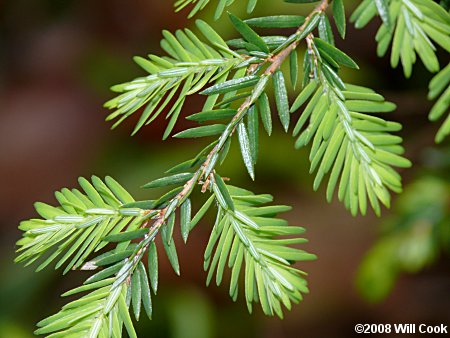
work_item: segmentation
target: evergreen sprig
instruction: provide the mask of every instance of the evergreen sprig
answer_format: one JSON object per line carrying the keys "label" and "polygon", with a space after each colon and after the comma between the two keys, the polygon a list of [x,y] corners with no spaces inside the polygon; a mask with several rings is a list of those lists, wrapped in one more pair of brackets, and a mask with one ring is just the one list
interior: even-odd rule
{"label": "evergreen sprig", "polygon": [[[162,57],[151,55],[147,58],[137,57],[133,60],[150,74],[145,77],[141,77],[129,82],[111,87],[112,90],[122,94],[106,103],[105,107],[115,110],[108,116],[107,120],[118,119],[113,126],[114,128],[145,105],[145,108],[132,134],[136,134],[144,125],[149,124],[157,118],[170,103],[171,107],[165,116],[170,119],[163,137],[165,139],[169,136],[181,112],[187,96],[192,95],[200,91],[210,82],[220,83],[226,79],[229,73],[239,66],[243,58],[229,49],[220,36],[204,21],[199,20],[195,23],[209,43],[202,42],[190,29],[178,30],[173,34],[167,31],[162,32],[165,38],[161,42],[161,47],[167,52],[168,56]],[[205,110],[213,104],[213,97],[205,105]],[[172,99],[176,97],[178,92],[178,97],[173,104]]]}
{"label": "evergreen sprig", "polygon": [[[26,262],[30,264],[48,254],[45,260],[38,266],[37,270],[41,270],[57,259],[56,268],[60,267],[67,262],[64,274],[70,270],[79,268],[89,270],[94,268],[88,264],[83,267],[83,264],[89,256],[105,247],[108,243],[108,236],[113,236],[124,230],[131,232],[137,231],[140,227],[151,214],[145,210],[138,208],[127,208],[122,206],[135,201],[126,190],[110,177],[106,177],[105,182],[93,175],[92,183],[83,178],[79,178],[79,183],[83,190],[74,189],[70,190],[66,188],[54,194],[60,205],[56,207],[38,201],[35,205],[36,212],[43,218],[22,221],[19,227],[24,233],[23,238],[16,243],[21,247],[17,251],[21,254],[16,258],[16,262]],[[118,253],[127,249],[129,242],[123,244],[115,251]],[[145,234],[141,232],[141,238]]]}
{"label": "evergreen sprig", "polygon": [[[189,14],[188,13],[188,18],[192,18],[194,16],[200,11],[204,9],[210,2],[212,0],[176,0],[174,5],[176,12],[183,10],[185,7],[189,6],[194,5]],[[218,0],[216,10],[214,16],[216,20],[221,17],[226,7],[231,6],[236,0]],[[247,8],[247,12],[250,13],[253,11],[257,4],[258,0],[248,0]]]}
{"label": "evergreen sprig", "polygon": [[441,118],[447,111],[448,114],[443,124],[436,135],[436,142],[442,142],[446,136],[450,135],[450,63],[436,75],[431,81],[429,87],[429,91],[428,98],[432,100],[436,99],[440,94],[440,96],[431,110],[429,116],[430,121],[435,121]]}
{"label": "evergreen sprig", "polygon": [[[121,337],[124,326],[129,336],[136,337],[130,312],[139,320],[142,305],[148,316],[152,317],[152,296],[158,289],[158,256],[155,238],[160,235],[166,255],[176,274],[180,274],[180,266],[173,236],[175,227],[179,226],[184,242],[209,209],[215,209],[216,217],[205,253],[205,267],[208,285],[215,274],[216,284],[221,284],[226,264],[231,269],[230,296],[236,301],[241,274],[246,302],[250,313],[255,302],[259,302],[264,314],[283,316],[283,307],[290,309],[308,290],[304,274],[292,264],[316,258],[296,247],[306,241],[298,236],[305,230],[276,217],[278,213],[289,211],[287,206],[264,206],[272,201],[272,195],[261,195],[227,184],[227,179],[218,174],[218,167],[226,159],[233,137],[238,141],[245,170],[255,180],[261,124],[270,137],[273,130],[273,110],[286,133],[294,122],[293,133],[297,149],[311,143],[311,172],[317,171],[313,189],[317,189],[328,173],[327,198],[330,202],[338,186],[338,197],[353,214],[365,214],[369,203],[377,215],[381,212],[380,204],[390,207],[390,190],[398,193],[402,189],[400,176],[393,168],[411,166],[403,156],[402,139],[390,133],[401,130],[401,125],[373,115],[391,112],[396,107],[373,90],[344,82],[339,74],[342,67],[359,69],[355,61],[335,45],[336,41],[328,14],[331,1],[323,0],[307,16],[289,15],[259,17],[243,20],[232,14],[228,17],[239,36],[227,42],[205,22],[197,20],[196,25],[202,37],[188,29],[178,30],[173,34],[164,30],[161,45],[167,55],[134,59],[149,75],[112,87],[119,95],[105,104],[114,111],[106,119],[117,119],[113,127],[139,111],[140,117],[133,134],[156,119],[164,111],[169,122],[162,138],[170,137],[188,96],[199,93],[206,98],[202,110],[186,117],[200,125],[175,133],[174,138],[212,138],[211,142],[194,157],[168,170],[165,175],[144,185],[145,189],[168,188],[168,192],[156,199],[136,202],[117,182],[108,177],[103,181],[94,176],[91,181],[80,179],[81,190],[64,189],[56,194],[59,206],[36,203],[36,209],[42,218],[22,222],[20,227],[24,232],[17,260],[31,263],[43,259],[37,269],[42,269],[57,259],[56,267],[66,264],[66,270],[81,269],[95,271],[82,285],[64,295],[88,293],[64,306],[60,312],[40,322],[37,332],[52,337]],[[406,70],[410,69],[416,51],[431,71],[439,70],[433,58],[426,58],[433,50],[429,38],[448,49],[447,41],[438,34],[448,31],[447,13],[441,9],[432,13],[426,5],[430,0],[364,0],[352,17],[360,28],[378,13],[383,21],[380,44],[386,47],[386,36],[394,41],[395,58],[401,59]],[[442,94],[430,116],[431,120],[439,118],[448,110],[448,65],[430,84],[430,99]],[[340,37],[346,37],[345,9],[343,0],[333,0],[330,11]],[[194,215],[191,195],[196,186],[211,194]],[[193,3],[192,16],[208,4],[209,0],[180,0],[174,3],[178,11]],[[265,28],[295,28],[284,36],[260,34]],[[216,17],[235,1],[219,0]],[[290,104],[288,81],[297,92],[296,100]],[[438,141],[449,132],[448,118],[438,136]],[[400,32],[408,44],[397,50]],[[298,54],[302,43],[307,47],[302,63]],[[288,0],[299,4],[315,2],[308,0]],[[258,2],[249,0],[249,11]],[[142,263],[146,254],[148,258],[147,264]]]}
{"label": "evergreen sprig", "polygon": [[300,93],[291,108],[292,113],[307,103],[293,131],[294,136],[298,137],[295,146],[299,148],[312,142],[310,157],[311,163],[311,172],[317,170],[313,188],[317,190],[326,174],[330,173],[327,189],[327,199],[330,203],[339,180],[338,197],[355,216],[359,209],[362,214],[366,213],[368,199],[377,216],[381,213],[379,201],[389,208],[390,202],[389,189],[397,193],[401,192],[401,178],[391,166],[409,167],[411,162],[400,156],[404,151],[401,138],[389,133],[401,129],[401,124],[386,121],[372,114],[377,113],[386,113],[395,109],[396,105],[385,101],[383,97],[372,90],[364,87],[346,84],[339,77],[338,70],[341,65],[357,69],[356,63],[340,50],[324,41],[310,36],[308,40],[309,50],[304,65],[308,83]]}
{"label": "evergreen sprig", "polygon": [[288,226],[286,221],[274,217],[279,213],[291,210],[286,206],[260,206],[272,200],[271,195],[256,195],[249,191],[231,186],[226,186],[220,177],[216,176],[213,189],[218,208],[216,220],[204,256],[205,261],[204,268],[208,270],[207,285],[216,273],[215,281],[218,286],[222,283],[224,269],[227,264],[231,271],[231,276],[229,292],[233,300],[237,300],[238,292],[238,282],[241,270],[244,271],[245,289],[245,297],[249,311],[252,312],[252,302],[260,302],[263,312],[267,315],[278,315],[281,319],[283,315],[281,304],[287,308],[291,309],[291,302],[298,303],[302,298],[302,293],[308,292],[307,283],[302,277],[304,273],[291,266],[294,262],[315,259],[316,256],[287,245],[300,244],[306,242],[303,238],[275,239],[279,236],[303,234],[304,229],[300,227]]}
{"label": "evergreen sprig", "polygon": [[[440,68],[437,52],[436,45],[450,53],[450,15],[447,9],[432,0],[364,0],[353,13],[350,19],[357,28],[362,28],[378,14],[383,18],[383,23],[375,36],[378,43],[377,55],[381,57],[385,55],[391,45],[391,67],[396,68],[401,62],[405,76],[409,78],[418,55],[425,66],[432,73],[438,72]],[[434,121],[440,118],[448,107],[445,93],[430,113],[430,120]],[[439,93],[434,90],[437,82],[442,82],[443,76],[449,72],[444,69],[441,74],[436,76],[434,82],[430,84],[430,99],[436,98]],[[436,136],[436,142],[441,142],[449,132],[448,122],[445,123]]]}
{"label": "evergreen sprig", "polygon": [[[126,300],[127,292],[130,288],[123,284],[118,288],[113,289],[111,286],[114,278],[110,278],[83,289],[83,291],[95,290],[80,298],[71,302],[66,305],[56,314],[45,319],[38,323],[39,329],[34,332],[37,334],[47,334],[52,333],[47,337],[122,337],[123,326],[124,324],[130,337],[137,337],[136,333],[134,329]],[[74,290],[64,295],[69,295],[76,294],[78,290]]]}

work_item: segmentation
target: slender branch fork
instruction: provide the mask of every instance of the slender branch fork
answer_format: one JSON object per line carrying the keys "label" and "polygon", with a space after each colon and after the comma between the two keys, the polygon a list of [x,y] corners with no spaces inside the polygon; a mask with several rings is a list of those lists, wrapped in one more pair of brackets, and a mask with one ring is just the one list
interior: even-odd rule
{"label": "slender branch fork", "polygon": [[[293,41],[275,55],[271,55],[257,66],[260,66],[270,63],[269,65],[261,76],[261,80],[257,83],[253,91],[241,105],[223,133],[219,137],[218,142],[209,153],[203,163],[190,180],[186,182],[181,192],[180,192],[167,203],[167,206],[160,210],[157,215],[153,220],[153,223],[147,222],[143,224],[144,227],[150,224],[148,234],[136,254],[129,258],[135,265],[142,257],[158,231],[163,226],[170,216],[185,200],[191,193],[197,184],[203,184],[202,192],[205,192],[209,183],[214,180],[212,173],[217,162],[219,153],[222,149],[225,143],[233,134],[236,127],[246,114],[249,109],[255,102],[263,91],[269,77],[273,75],[281,66],[290,53],[297,48],[301,41],[300,37],[313,17],[318,14],[325,12],[330,3],[330,0],[322,0],[320,4],[306,17],[304,22],[297,30],[292,37]],[[154,211],[152,210],[147,210],[146,215]],[[255,66],[251,64],[249,67]]]}

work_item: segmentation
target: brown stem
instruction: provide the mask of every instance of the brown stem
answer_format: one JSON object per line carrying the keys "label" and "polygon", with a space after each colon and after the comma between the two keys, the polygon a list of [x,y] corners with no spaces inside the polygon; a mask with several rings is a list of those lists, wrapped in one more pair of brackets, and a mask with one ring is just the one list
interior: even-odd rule
{"label": "brown stem", "polygon": [[[218,154],[222,147],[218,143],[210,152],[203,163],[190,180],[185,183],[182,191],[169,201],[168,205],[160,211],[158,216],[150,227],[150,231],[158,230],[166,221],[169,215],[167,215],[168,208],[177,200],[177,208],[181,203],[190,193],[193,189],[195,185],[201,182],[203,178],[208,182],[208,177],[205,177],[207,167],[211,162],[214,156]],[[293,50],[297,48],[301,39],[297,39],[274,56],[272,56],[264,61],[264,63],[270,62],[270,66],[265,71],[263,76],[270,76],[279,69],[285,60]],[[243,118],[250,107],[254,103],[252,100],[252,95],[250,94],[237,110],[236,114],[230,122],[230,125],[236,125]],[[307,25],[315,14],[322,13],[326,10],[329,4],[330,0],[322,0],[320,4],[307,16],[304,23],[297,30],[296,34],[299,35],[304,31]],[[234,133],[226,130],[220,137],[229,137]],[[229,132],[229,136],[225,134]]]}
{"label": "brown stem", "polygon": [[[281,67],[282,64],[292,51],[297,48],[301,40],[297,39],[275,56],[271,58],[273,63],[266,69],[265,74],[270,75],[274,73],[277,69]],[[329,5],[330,0],[322,0],[320,4],[306,17],[304,23],[296,30],[296,35],[300,35],[305,29],[307,25],[315,14],[321,13],[325,12]]]}

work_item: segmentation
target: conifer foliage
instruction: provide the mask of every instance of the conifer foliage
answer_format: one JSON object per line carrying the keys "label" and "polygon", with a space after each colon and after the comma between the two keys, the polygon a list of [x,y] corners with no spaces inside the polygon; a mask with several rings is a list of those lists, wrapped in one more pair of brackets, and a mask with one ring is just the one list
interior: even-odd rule
{"label": "conifer foliage", "polygon": [[[225,9],[232,10],[233,0],[176,0],[175,7],[179,12],[187,6],[190,18],[208,5],[216,7],[215,18],[229,22],[235,29],[237,37],[226,42],[206,21],[196,20],[194,29],[181,29],[173,33],[164,30],[161,43],[165,56],[136,57],[135,61],[144,71],[143,76],[112,88],[118,95],[104,105],[112,111],[106,120],[115,120],[114,127],[133,114],[140,115],[133,134],[163,114],[169,120],[162,138],[209,138],[211,143],[194,157],[168,170],[165,175],[144,185],[145,189],[167,187],[167,193],[156,199],[136,202],[121,185],[111,178],[78,179],[81,189],[63,189],[55,194],[57,206],[36,202],[35,207],[40,218],[23,221],[20,225],[24,237],[18,241],[18,262],[38,263],[38,271],[52,264],[66,273],[72,270],[90,270],[92,274],[83,285],[67,292],[63,296],[82,295],[63,307],[60,312],[39,322],[37,333],[53,337],[121,337],[125,330],[130,337],[136,337],[132,316],[138,320],[143,312],[151,318],[153,313],[152,300],[158,289],[158,250],[163,252],[177,275],[181,271],[174,239],[174,228],[179,226],[184,241],[208,211],[216,215],[205,251],[204,262],[208,285],[214,279],[217,285],[223,283],[225,267],[230,269],[229,294],[237,301],[240,288],[250,313],[257,302],[265,314],[283,317],[283,311],[302,300],[302,295],[308,291],[305,273],[298,269],[296,263],[315,259],[314,255],[301,250],[303,227],[289,225],[276,216],[291,209],[287,206],[272,205],[272,195],[259,194],[228,184],[218,169],[226,159],[233,137],[239,145],[244,169],[255,180],[261,131],[271,135],[276,119],[285,131],[293,134],[295,148],[310,146],[311,173],[315,172],[314,189],[325,183],[327,199],[331,201],[334,195],[355,215],[373,209],[379,216],[382,205],[390,206],[390,191],[401,193],[401,178],[395,168],[409,168],[410,162],[403,157],[402,139],[394,134],[402,125],[379,116],[393,111],[397,107],[372,89],[345,82],[341,77],[340,68],[358,69],[357,63],[336,45],[346,36],[346,18],[343,0],[285,0],[296,5],[300,13],[304,3],[318,3],[309,14],[254,17],[244,20],[232,14],[224,18]],[[430,72],[438,72],[440,67],[435,51],[437,45],[450,52],[450,16],[444,8],[431,0],[363,0],[350,18],[357,28],[363,28],[374,16],[381,16],[381,26],[376,36],[379,56],[384,56],[392,44],[391,63],[394,68],[401,62],[406,76],[410,77],[417,54]],[[436,121],[448,111],[450,103],[450,65],[438,73],[430,84],[430,99],[438,98],[429,118]],[[172,134],[189,95],[201,95],[205,98],[202,110],[185,118],[200,123],[195,127]],[[197,186],[210,195],[204,204],[196,209],[190,195]],[[436,138],[440,142],[450,131],[448,116]],[[267,35],[267,28],[286,29],[286,36]],[[248,0],[248,13],[257,6],[257,0]],[[162,248],[157,248],[154,239],[161,235]],[[332,20],[339,35],[333,35]],[[289,87],[296,88],[291,100]]]}

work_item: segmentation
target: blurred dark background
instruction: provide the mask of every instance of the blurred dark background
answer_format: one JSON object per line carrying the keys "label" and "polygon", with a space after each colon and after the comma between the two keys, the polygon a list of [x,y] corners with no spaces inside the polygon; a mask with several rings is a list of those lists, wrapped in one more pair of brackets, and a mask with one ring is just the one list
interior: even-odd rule
{"label": "blurred dark background", "polygon": [[[142,72],[131,60],[132,55],[160,54],[159,40],[163,29],[173,30],[193,24],[185,18],[186,12],[174,14],[171,0],[99,0],[95,1],[53,0],[7,0],[0,3],[0,338],[30,338],[36,322],[46,316],[55,313],[64,302],[57,295],[83,282],[85,273],[73,272],[63,279],[58,271],[34,272],[32,267],[15,266],[12,262],[14,258],[15,242],[20,236],[17,226],[20,220],[33,217],[33,201],[54,202],[53,192],[65,186],[74,187],[78,176],[112,175],[138,198],[149,199],[148,191],[139,190],[139,186],[160,175],[163,170],[193,156],[203,144],[181,140],[160,141],[166,122],[160,119],[131,139],[132,119],[111,132],[101,104],[113,96],[108,89],[111,85],[139,76]],[[306,227],[309,242],[304,248],[320,257],[317,261],[303,264],[301,268],[309,272],[310,294],[282,320],[264,317],[260,311],[250,316],[241,298],[235,304],[229,299],[226,285],[205,287],[205,274],[202,269],[202,258],[210,227],[206,221],[194,233],[186,246],[180,246],[182,278],[176,277],[166,260],[162,259],[160,291],[155,301],[153,322],[142,319],[138,326],[141,337],[170,337],[174,338],[233,337],[283,338],[288,337],[352,337],[356,323],[409,323],[450,324],[450,284],[449,255],[438,250],[433,259],[415,274],[402,274],[384,301],[374,304],[364,300],[355,287],[355,277],[363,257],[378,237],[381,220],[392,217],[396,210],[394,197],[394,211],[384,210],[382,219],[370,216],[353,218],[340,203],[327,204],[322,190],[313,194],[306,150],[294,151],[292,139],[278,129],[271,139],[262,136],[256,183],[250,182],[239,158],[238,149],[234,149],[220,173],[233,178],[232,182],[260,193],[274,193],[277,202],[294,205],[294,210],[285,216],[292,222]],[[449,156],[445,145],[435,146],[433,141],[438,125],[429,123],[426,116],[431,104],[426,99],[427,84],[431,76],[419,63],[411,80],[405,81],[401,69],[391,70],[387,59],[377,59],[374,35],[379,23],[377,19],[364,30],[355,31],[350,24],[347,41],[337,40],[338,45],[359,62],[362,71],[348,73],[343,76],[354,83],[371,86],[399,105],[389,119],[403,122],[406,154],[414,163],[414,168],[402,172],[406,186],[424,175],[436,172],[436,163]],[[255,14],[306,13],[308,7],[261,0]],[[228,38],[235,36],[230,23],[225,17],[212,25]],[[186,106],[186,115],[200,110],[201,101],[192,98]],[[231,9],[243,18],[245,0]],[[213,7],[199,15],[211,22]],[[448,198],[448,181],[444,178],[440,184]],[[181,118],[176,130],[183,129]]]}

